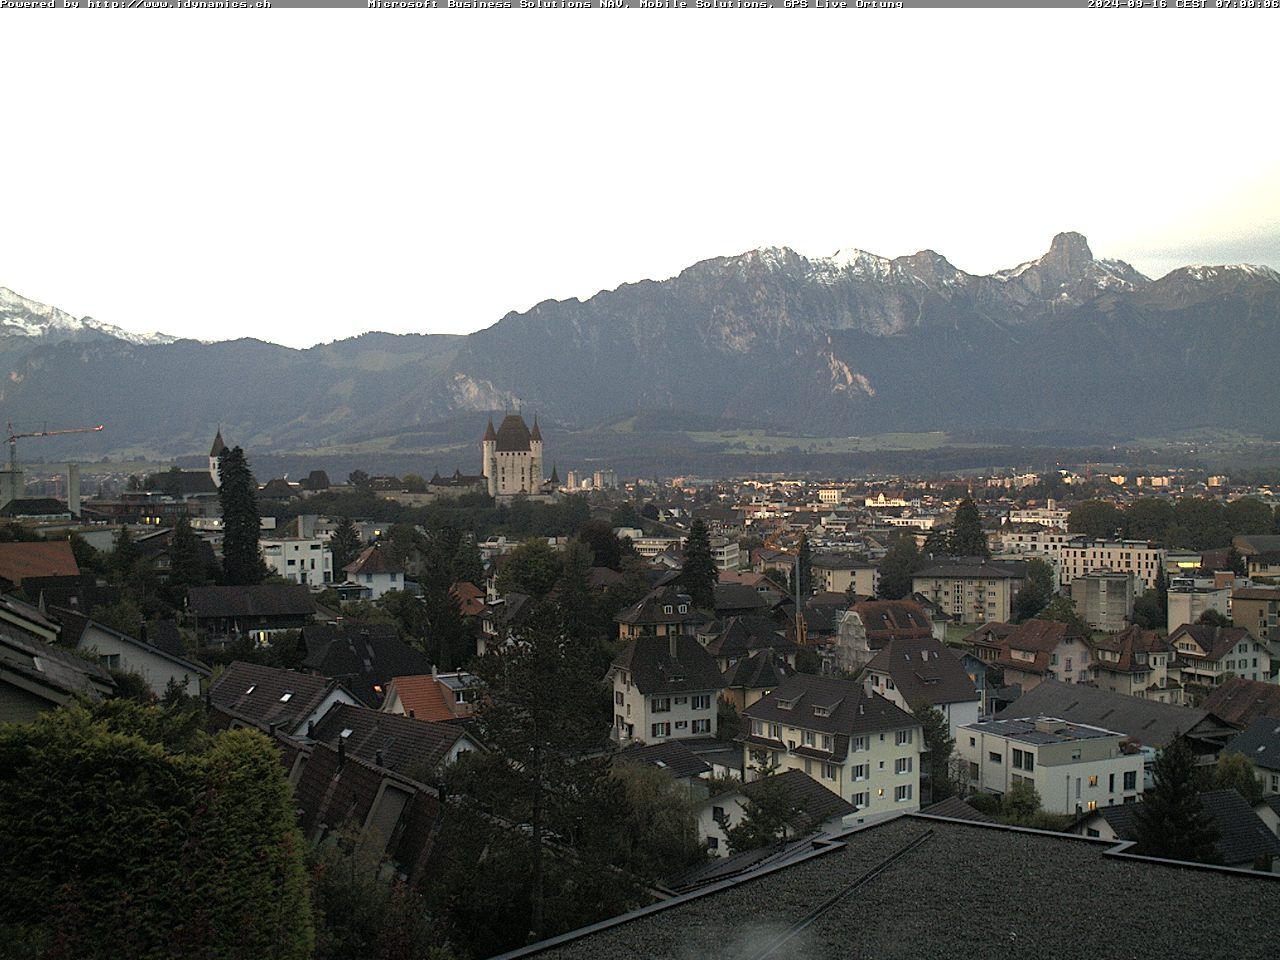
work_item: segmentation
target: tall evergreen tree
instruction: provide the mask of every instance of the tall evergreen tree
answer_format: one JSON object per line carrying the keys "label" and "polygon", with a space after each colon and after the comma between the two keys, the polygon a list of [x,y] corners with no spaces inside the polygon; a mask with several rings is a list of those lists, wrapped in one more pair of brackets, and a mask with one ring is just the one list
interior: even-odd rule
{"label": "tall evergreen tree", "polygon": [[350,518],[343,517],[330,535],[328,543],[332,557],[335,580],[339,577],[346,566],[354,561],[360,550],[362,545],[358,530]]}
{"label": "tall evergreen tree", "polygon": [[169,582],[172,587],[179,590],[204,584],[207,578],[203,560],[200,553],[199,542],[187,518],[183,516],[178,519],[174,527],[170,544],[170,567]]}
{"label": "tall evergreen tree", "polygon": [[890,547],[881,561],[878,594],[881,599],[901,599],[909,596],[912,592],[914,574],[925,564],[925,558],[917,546],[914,536],[907,535],[902,537]]}
{"label": "tall evergreen tree", "polygon": [[709,533],[705,523],[700,519],[693,519],[685,546],[685,556],[681,579],[695,607],[705,610],[714,610],[714,587],[718,580],[718,572],[711,550]]}
{"label": "tall evergreen tree", "polygon": [[224,582],[233,585],[257,584],[262,581],[265,571],[259,548],[260,526],[256,484],[242,449],[238,446],[223,453],[219,461],[220,481],[219,493],[223,522],[223,560]]}
{"label": "tall evergreen tree", "polygon": [[1219,858],[1216,848],[1218,829],[1208,818],[1200,801],[1194,755],[1183,739],[1175,733],[1173,740],[1161,751],[1153,767],[1153,786],[1138,809],[1136,827],[1136,852],[1149,856],[1209,863],[1217,862]]}
{"label": "tall evergreen tree", "polygon": [[141,550],[133,540],[127,524],[119,530],[110,560],[110,565],[115,582],[126,582],[141,556]]}
{"label": "tall evergreen tree", "polygon": [[1027,560],[1025,581],[1018,592],[1013,605],[1013,619],[1015,623],[1021,623],[1038,615],[1049,603],[1055,591],[1055,575],[1052,567],[1044,561],[1037,558]]}
{"label": "tall evergreen tree", "polygon": [[948,553],[953,556],[969,556],[990,557],[990,552],[986,535],[982,527],[981,516],[975,503],[971,498],[966,498],[958,506],[948,540]]}
{"label": "tall evergreen tree", "polygon": [[484,579],[484,565],[476,539],[473,535],[464,535],[460,539],[451,563],[451,572],[454,582],[468,582],[478,586],[482,586]]}
{"label": "tall evergreen tree", "polygon": [[921,722],[926,756],[921,758],[922,772],[928,772],[927,781],[930,791],[929,802],[938,802],[956,793],[951,778],[955,739],[950,735],[948,721],[939,708],[923,700],[913,705],[912,714]]}

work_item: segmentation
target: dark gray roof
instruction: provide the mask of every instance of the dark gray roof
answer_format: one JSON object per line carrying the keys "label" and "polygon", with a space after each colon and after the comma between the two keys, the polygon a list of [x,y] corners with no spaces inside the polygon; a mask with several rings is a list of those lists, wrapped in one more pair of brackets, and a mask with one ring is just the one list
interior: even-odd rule
{"label": "dark gray roof", "polygon": [[[1208,818],[1218,829],[1219,837],[1215,845],[1223,866],[1250,866],[1259,855],[1280,856],[1280,839],[1268,829],[1245,799],[1234,788],[1202,792],[1199,799]],[[1115,832],[1118,838],[1125,840],[1136,839],[1139,804],[1126,804],[1101,808],[1097,811]],[[1082,824],[1093,815],[1089,814],[1079,819],[1077,825]]]}
{"label": "dark gray roof", "polygon": [[[614,618],[617,622],[634,625],[681,623],[688,621],[692,618],[692,600],[684,590],[668,584],[652,591],[639,601],[621,612]],[[666,612],[667,606],[671,606],[671,613]],[[685,612],[679,611],[683,604]]]}
{"label": "dark gray roof", "polygon": [[112,690],[114,685],[109,673],[100,662],[82,657],[66,649],[50,644],[6,621],[0,621],[0,672],[12,671],[52,693],[54,698],[60,699],[72,694],[83,693],[95,699]]}
{"label": "dark gray roof", "polygon": [[796,649],[794,641],[786,639],[779,625],[767,618],[752,616],[728,617],[705,645],[709,653],[718,658],[743,658],[756,651],[770,647],[790,652]]}
{"label": "dark gray roof", "polygon": [[[613,660],[612,668],[626,670],[641,693],[647,696],[655,694],[719,690],[725,684],[715,659],[692,637],[680,635],[675,637],[641,637],[629,643]],[[671,654],[671,642],[675,643],[675,658]]]}
{"label": "dark gray roof", "polygon": [[981,823],[997,823],[994,819],[978,810],[959,797],[953,796],[920,810],[922,815],[935,816]]}
{"label": "dark gray roof", "polygon": [[873,569],[878,565],[871,562],[850,556],[838,554],[815,554],[811,560],[811,567],[816,568],[836,570]]}
{"label": "dark gray roof", "polygon": [[765,722],[783,724],[847,737],[862,734],[918,726],[919,721],[883,697],[866,694],[859,682],[794,673],[768,696],[761,699],[743,712],[744,717]]}
{"label": "dark gray roof", "polygon": [[1231,677],[1211,691],[1202,704],[1203,709],[1210,711],[1229,723],[1244,729],[1261,716],[1280,716],[1280,685],[1263,681],[1250,680],[1240,677]]}
{"label": "dark gray roof", "polygon": [[1046,716],[1121,732],[1146,746],[1161,748],[1173,740],[1175,733],[1186,734],[1190,732],[1227,735],[1228,729],[1214,715],[1205,710],[1167,704],[1079,684],[1069,684],[1054,680],[1044,680],[1016,700],[1000,714],[1001,718],[1011,717]]}
{"label": "dark gray roof", "polygon": [[1280,719],[1272,717],[1259,717],[1246,730],[1230,740],[1224,750],[1231,752],[1237,752],[1246,756],[1253,765],[1270,770],[1280,771]]}
{"label": "dark gray roof", "polygon": [[356,624],[348,624],[336,637],[312,652],[308,641],[308,654],[303,663],[304,667],[323,676],[339,680],[367,707],[381,706],[386,686],[393,677],[431,674],[432,664],[428,655],[402,642],[395,633],[366,632]]}
{"label": "dark gray roof", "polygon": [[[1280,882],[1268,874],[1182,867],[1111,854],[1112,845],[1062,834],[909,815],[857,829],[771,870],[766,865],[745,875],[504,956],[508,958],[536,955],[557,960],[628,960],[695,957],[722,960],[765,956],[766,948],[831,899],[831,908],[817,914],[799,937],[767,955],[774,959],[803,956],[808,960],[845,960],[850,957],[945,957],[949,960],[986,960],[992,956],[1092,960],[1102,957],[1214,957],[1229,953],[1233,960],[1270,960],[1275,954],[1275,917],[1280,910]],[[1138,914],[1147,904],[1159,904],[1161,916],[1177,921],[1143,923]]]}
{"label": "dark gray roof", "polygon": [[525,452],[530,451],[532,438],[527,425],[520,414],[508,414],[503,420],[496,433],[496,452]]}
{"label": "dark gray roof", "polygon": [[193,615],[200,618],[252,618],[278,616],[287,617],[312,616],[316,609],[314,599],[306,586],[299,584],[260,584],[248,586],[214,586],[192,587],[188,589],[188,608]]}
{"label": "dark gray roof", "polygon": [[755,799],[770,789],[780,789],[786,793],[791,802],[801,809],[792,825],[800,833],[807,832],[836,817],[843,817],[856,812],[855,807],[799,769],[792,769],[766,778],[757,779],[741,786],[740,791],[749,798]]}
{"label": "dark gray roof", "polygon": [[923,639],[891,639],[871,660],[867,669],[887,674],[893,681],[906,703],[913,705],[921,701],[934,705],[980,700],[974,683],[957,658],[949,653],[945,645],[933,638]]}
{"label": "dark gray roof", "polygon": [[237,718],[264,728],[274,725],[287,734],[294,733],[336,685],[327,678],[290,670],[239,661],[235,661],[214,681],[209,691],[209,704]]}
{"label": "dark gray roof", "polygon": [[947,558],[931,564],[914,573],[913,578],[946,578],[1025,579],[1025,564],[1021,561],[1002,561],[980,560],[976,558]]}
{"label": "dark gray roof", "polygon": [[770,689],[775,687],[794,672],[787,664],[785,660],[777,655],[774,649],[769,648],[757,652],[728,668],[723,675],[726,687],[738,687],[750,689]]}
{"label": "dark gray roof", "polygon": [[[433,722],[346,704],[334,704],[315,725],[312,738],[335,748],[341,740],[347,752],[371,763],[378,764],[378,753],[382,754],[381,767],[421,781],[441,765],[465,731],[461,725]],[[344,731],[351,731],[346,737],[341,736]]]}
{"label": "dark gray roof", "polygon": [[752,587],[742,583],[728,582],[715,584],[713,589],[715,610],[720,611],[745,610],[767,610],[771,605],[770,600]]}
{"label": "dark gray roof", "polygon": [[694,754],[682,741],[672,739],[660,743],[645,745],[633,745],[619,752],[616,757],[617,762],[636,763],[657,767],[666,771],[673,777],[679,779],[702,776],[711,772],[711,765]]}

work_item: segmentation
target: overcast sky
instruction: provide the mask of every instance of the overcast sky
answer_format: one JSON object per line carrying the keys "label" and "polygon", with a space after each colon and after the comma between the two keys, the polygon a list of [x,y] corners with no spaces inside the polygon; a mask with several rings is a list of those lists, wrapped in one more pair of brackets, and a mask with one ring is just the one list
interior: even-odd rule
{"label": "overcast sky", "polygon": [[123,327],[211,339],[247,336],[304,346],[373,330],[468,333],[547,298],[585,297],[628,281],[669,277],[697,260],[773,244],[817,256],[851,245],[893,257],[932,247],[969,272],[984,273],[1039,256],[1058,230],[1083,231],[1097,256],[1121,257],[1153,276],[1186,262],[1280,262],[1280,144],[1272,114],[1274,35],[1268,11],[678,11],[378,12],[351,10],[228,15],[221,11],[99,16],[4,11],[5,48],[0,70],[8,142],[1,155],[0,287]]}

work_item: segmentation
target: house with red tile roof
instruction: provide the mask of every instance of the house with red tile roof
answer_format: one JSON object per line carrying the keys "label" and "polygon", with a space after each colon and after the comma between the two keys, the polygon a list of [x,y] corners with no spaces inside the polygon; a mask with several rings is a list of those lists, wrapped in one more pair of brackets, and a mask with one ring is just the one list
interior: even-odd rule
{"label": "house with red tile roof", "polygon": [[31,577],[77,577],[81,574],[68,540],[52,541],[16,542],[0,543],[0,580],[10,587],[20,587],[24,579]]}
{"label": "house with red tile roof", "polygon": [[1076,633],[1069,624],[1055,621],[1032,619],[1021,624],[1001,641],[1000,654],[994,663],[1004,668],[1005,685],[1020,684],[1024,692],[1033,688],[1046,679],[1054,679],[1069,683],[1087,683],[1091,678],[1091,651],[1086,638]]}
{"label": "house with red tile roof", "polygon": [[382,708],[383,712],[398,714],[425,721],[446,722],[466,719],[473,715],[482,689],[478,678],[464,671],[401,676],[393,678],[388,685]]}

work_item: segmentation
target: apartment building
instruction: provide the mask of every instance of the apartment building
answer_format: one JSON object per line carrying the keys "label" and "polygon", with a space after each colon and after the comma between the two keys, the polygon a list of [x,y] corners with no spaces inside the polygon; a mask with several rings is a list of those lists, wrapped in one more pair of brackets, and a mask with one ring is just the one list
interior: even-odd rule
{"label": "apartment building", "polygon": [[879,584],[879,570],[878,565],[852,557],[836,554],[825,554],[812,556],[811,565],[813,586],[816,592],[847,593],[851,587],[860,596],[875,597]]}
{"label": "apartment building", "polygon": [[333,561],[327,538],[283,538],[261,539],[260,546],[263,559],[272,573],[292,582],[310,586],[321,587],[333,581]]}
{"label": "apartment building", "polygon": [[920,756],[923,750],[922,727],[914,717],[883,697],[867,694],[858,682],[796,674],[742,713],[745,728],[744,759],[749,781],[757,776],[751,768],[761,762],[780,771],[799,769],[856,807],[858,823],[920,808]]}
{"label": "apartment building", "polygon": [[1094,571],[1071,581],[1071,596],[1079,615],[1092,629],[1112,632],[1123,630],[1132,616],[1135,594],[1134,575],[1127,571],[1112,571],[1103,569]]}
{"label": "apartment building", "polygon": [[1134,590],[1138,593],[1156,586],[1156,580],[1164,562],[1165,551],[1145,541],[1132,540],[1120,541],[1095,541],[1076,539],[1061,547],[1059,554],[1059,581],[1065,587],[1075,579],[1101,569],[1134,574]]}
{"label": "apartment building", "polygon": [[1094,642],[1092,669],[1095,686],[1102,689],[1173,704],[1183,704],[1183,690],[1172,644],[1155,632],[1132,626]]}
{"label": "apartment building", "polygon": [[1231,616],[1231,591],[1229,587],[1218,583],[1214,578],[1184,577],[1170,578],[1167,594],[1167,624],[1171,626],[1196,623],[1204,612],[1212,610],[1227,618]]}
{"label": "apartment building", "polygon": [[[1234,590],[1231,595],[1232,624],[1248,629],[1255,636],[1264,641],[1273,636],[1280,638],[1277,628],[1280,623],[1280,587],[1251,587]],[[1192,620],[1183,620],[1178,622],[1195,622]]]}
{"label": "apartment building", "polygon": [[638,740],[647,743],[659,743],[670,739],[715,737],[717,728],[717,700],[724,681],[715,660],[694,637],[672,633],[665,636],[641,636],[625,646],[614,659],[606,678],[612,687],[614,706],[613,739],[624,745]]}
{"label": "apartment building", "polygon": [[1225,679],[1232,676],[1250,680],[1272,681],[1272,656],[1267,644],[1258,640],[1245,627],[1220,627],[1201,624],[1183,624],[1170,632],[1169,640],[1176,649],[1183,683],[1208,688],[1216,687]]}
{"label": "apartment building", "polygon": [[962,727],[957,734],[957,751],[967,766],[969,781],[977,790],[1002,795],[1021,782],[1034,786],[1044,810],[1052,813],[1077,814],[1111,805],[1136,802],[1142,790],[1144,759],[1137,747],[1127,744],[1125,734],[1098,727],[1071,723],[1056,718],[1036,717],[982,721]]}
{"label": "apartment building", "polygon": [[1013,601],[1025,578],[1025,563],[1018,561],[993,561],[974,558],[951,558],[930,565],[917,572],[913,578],[913,593],[920,594],[961,623],[1005,622],[1010,621]]}
{"label": "apartment building", "polygon": [[1032,689],[1044,680],[1059,680],[1069,683],[1087,683],[1091,680],[1090,649],[1087,638],[1073,633],[1069,625],[1061,622],[1032,619],[1019,625],[998,642],[999,655],[995,661],[1003,670],[1006,685],[1020,684],[1024,692]]}

